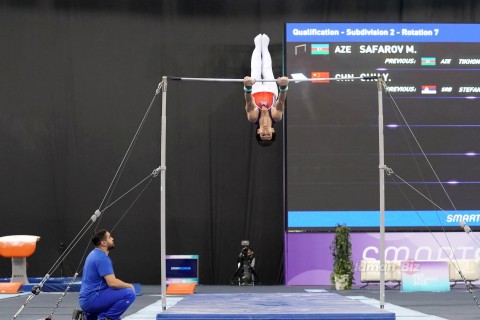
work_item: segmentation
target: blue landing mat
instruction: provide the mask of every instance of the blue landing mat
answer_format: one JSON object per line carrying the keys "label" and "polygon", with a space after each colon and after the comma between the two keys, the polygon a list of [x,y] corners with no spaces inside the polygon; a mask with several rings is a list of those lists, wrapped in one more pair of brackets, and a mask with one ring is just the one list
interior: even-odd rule
{"label": "blue landing mat", "polygon": [[182,300],[164,312],[157,314],[156,320],[175,319],[193,319],[197,320],[220,319],[300,319],[304,320],[308,319],[317,320],[337,319],[348,320],[352,319],[373,320],[395,320],[395,314],[333,293],[241,293],[237,294],[195,294],[187,296]]}

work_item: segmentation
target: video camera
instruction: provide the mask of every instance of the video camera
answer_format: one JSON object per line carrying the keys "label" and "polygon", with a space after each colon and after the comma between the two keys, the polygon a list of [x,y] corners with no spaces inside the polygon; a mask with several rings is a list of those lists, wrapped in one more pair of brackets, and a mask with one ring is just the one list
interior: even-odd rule
{"label": "video camera", "polygon": [[248,258],[248,252],[249,248],[252,249],[249,246],[249,240],[242,240],[241,243],[242,248],[240,254],[240,258],[243,260]]}

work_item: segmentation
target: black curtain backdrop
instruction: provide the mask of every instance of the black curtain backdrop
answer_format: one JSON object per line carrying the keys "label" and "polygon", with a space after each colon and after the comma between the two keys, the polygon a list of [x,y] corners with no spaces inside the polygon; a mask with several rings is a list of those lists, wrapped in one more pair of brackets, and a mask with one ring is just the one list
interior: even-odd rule
{"label": "black curtain backdrop", "polygon": [[[418,1],[275,0],[213,1],[183,0],[0,0],[0,150],[1,203],[0,235],[30,234],[41,236],[36,253],[28,259],[28,275],[42,278],[58,258],[61,243],[68,245],[100,205],[108,188],[163,75],[193,77],[241,78],[249,73],[253,39],[259,32],[270,35],[274,72],[278,77],[282,71],[282,47],[284,22],[479,22],[480,8],[478,1]],[[167,254],[200,254],[200,280],[202,284],[227,284],[234,273],[241,240],[249,239],[256,252],[258,273],[264,284],[283,284],[283,242],[284,228],[282,127],[278,127],[279,139],[272,148],[261,148],[254,140],[254,129],[245,118],[242,84],[236,83],[170,82],[168,87],[167,136]],[[160,229],[159,178],[155,178],[137,202],[131,205],[144,185],[124,197],[106,211],[99,227],[111,229],[120,221],[113,231],[117,247],[112,254],[117,276],[125,281],[155,284],[160,282]],[[113,201],[151,173],[160,163],[160,118],[161,98],[159,94],[111,198],[106,198],[104,204]],[[91,229],[52,276],[72,276],[89,246]],[[9,259],[0,258],[0,277],[10,277],[11,267]]]}

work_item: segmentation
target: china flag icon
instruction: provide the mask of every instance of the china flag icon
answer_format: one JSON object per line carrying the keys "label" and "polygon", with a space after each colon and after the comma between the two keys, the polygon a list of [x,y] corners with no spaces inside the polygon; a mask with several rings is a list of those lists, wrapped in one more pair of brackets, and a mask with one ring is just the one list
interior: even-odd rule
{"label": "china flag icon", "polygon": [[329,80],[325,80],[325,79],[326,78],[330,78],[330,73],[328,72],[311,72],[311,78],[314,79],[324,79],[324,80],[312,80],[313,83],[329,83]]}

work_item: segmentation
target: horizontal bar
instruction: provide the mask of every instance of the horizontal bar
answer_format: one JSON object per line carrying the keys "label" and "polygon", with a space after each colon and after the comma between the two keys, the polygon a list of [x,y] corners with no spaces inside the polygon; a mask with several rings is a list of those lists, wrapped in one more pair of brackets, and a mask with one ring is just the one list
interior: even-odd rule
{"label": "horizontal bar", "polygon": [[[334,81],[357,80],[376,80],[380,78],[377,76],[363,76],[359,77],[353,77],[331,78],[313,78],[293,79],[289,79],[290,82],[306,82],[329,81]],[[239,79],[217,78],[199,78],[177,77],[167,77],[172,80],[181,81],[193,81],[216,82],[243,82],[245,79]],[[259,79],[258,82],[276,82],[276,79]]]}
{"label": "horizontal bar", "polygon": [[[232,79],[212,78],[197,78],[179,77],[167,77],[171,79],[171,80],[186,81],[196,81],[215,82],[242,82],[245,80],[243,79]],[[268,80],[271,81],[277,81],[275,80]]]}

